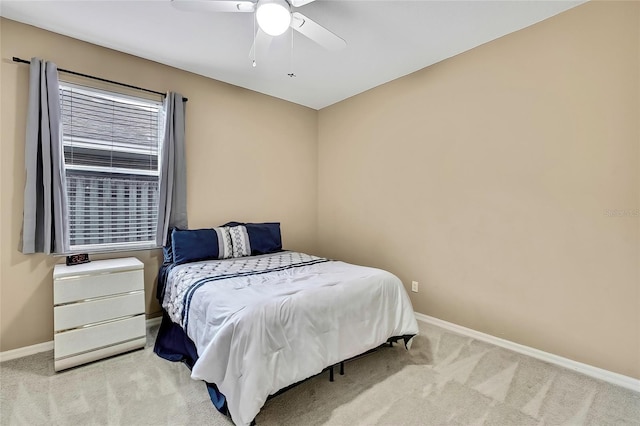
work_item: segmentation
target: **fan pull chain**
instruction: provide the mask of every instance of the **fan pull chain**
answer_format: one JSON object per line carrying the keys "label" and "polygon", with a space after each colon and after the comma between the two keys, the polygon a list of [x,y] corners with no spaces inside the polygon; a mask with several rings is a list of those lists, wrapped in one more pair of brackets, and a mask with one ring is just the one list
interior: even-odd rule
{"label": "fan pull chain", "polygon": [[292,26],[291,29],[291,42],[290,61],[290,71],[287,75],[292,78],[296,77],[296,76],[293,70],[293,62],[294,42],[294,31]]}
{"label": "fan pull chain", "polygon": [[255,14],[254,13],[253,26],[253,33],[254,37],[253,46],[253,52],[252,65],[255,69],[256,65],[256,40],[257,36],[256,29],[256,21],[257,19]]}

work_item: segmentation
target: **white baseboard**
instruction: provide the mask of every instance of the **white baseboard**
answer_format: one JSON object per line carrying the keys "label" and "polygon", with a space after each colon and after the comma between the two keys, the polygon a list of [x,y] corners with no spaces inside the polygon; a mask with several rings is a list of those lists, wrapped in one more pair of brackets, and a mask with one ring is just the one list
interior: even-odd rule
{"label": "white baseboard", "polygon": [[19,348],[2,352],[0,352],[0,362],[2,362],[19,358],[39,353],[53,350],[54,346],[54,341],[50,341],[28,346]]}
{"label": "white baseboard", "polygon": [[[438,326],[447,330],[479,340],[565,368],[635,391],[640,393],[640,380],[556,355],[471,329],[430,316],[415,312],[416,318],[420,321]],[[53,341],[46,342],[2,352],[0,352],[0,362],[6,361],[52,350],[54,349]],[[147,328],[161,324],[161,316],[145,320]]]}
{"label": "white baseboard", "polygon": [[158,325],[161,323],[162,318],[161,316],[157,316],[159,317],[150,318],[146,320],[146,326],[147,328]]}
{"label": "white baseboard", "polygon": [[[19,348],[2,352],[0,352],[0,362],[7,361],[43,352],[50,351],[54,349],[54,341],[50,341],[28,346]],[[158,325],[160,324],[162,317],[155,317],[146,320],[146,326],[147,328]]]}
{"label": "white baseboard", "polygon": [[415,312],[417,320],[437,326],[453,332],[467,336],[519,353],[565,368],[572,370],[597,379],[638,392],[640,392],[640,380],[627,376],[566,358],[507,340],[458,325],[430,316]]}

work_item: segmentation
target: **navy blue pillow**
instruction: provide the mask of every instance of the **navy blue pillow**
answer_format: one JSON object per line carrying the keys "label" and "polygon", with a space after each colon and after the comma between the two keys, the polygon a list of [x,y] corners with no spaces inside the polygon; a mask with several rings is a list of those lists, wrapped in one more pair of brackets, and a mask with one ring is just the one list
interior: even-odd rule
{"label": "navy blue pillow", "polygon": [[166,246],[163,246],[163,251],[164,263],[168,264],[173,263],[172,237],[173,230],[179,228],[169,228],[167,236]]}
{"label": "navy blue pillow", "polygon": [[214,229],[183,230],[175,229],[172,233],[172,242],[173,260],[176,265],[191,262],[202,260],[214,259],[218,258],[219,253],[218,244],[218,236]]}
{"label": "navy blue pillow", "polygon": [[231,227],[241,225],[246,226],[252,252],[252,255],[272,253],[282,250],[282,245],[280,223],[276,222],[268,223],[248,223],[230,222],[222,226],[229,226]]}
{"label": "navy blue pillow", "polygon": [[254,223],[250,224],[245,224],[249,238],[252,251],[252,254],[263,254],[275,252],[282,250],[282,245],[280,223]]}

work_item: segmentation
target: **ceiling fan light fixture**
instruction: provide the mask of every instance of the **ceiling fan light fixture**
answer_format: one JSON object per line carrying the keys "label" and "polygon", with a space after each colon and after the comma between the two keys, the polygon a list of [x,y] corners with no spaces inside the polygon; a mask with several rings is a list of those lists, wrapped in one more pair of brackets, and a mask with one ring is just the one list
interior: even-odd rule
{"label": "ceiling fan light fixture", "polygon": [[289,5],[285,0],[259,0],[256,12],[256,17],[259,27],[266,33],[271,36],[278,36],[284,33],[289,27],[291,23],[291,13]]}

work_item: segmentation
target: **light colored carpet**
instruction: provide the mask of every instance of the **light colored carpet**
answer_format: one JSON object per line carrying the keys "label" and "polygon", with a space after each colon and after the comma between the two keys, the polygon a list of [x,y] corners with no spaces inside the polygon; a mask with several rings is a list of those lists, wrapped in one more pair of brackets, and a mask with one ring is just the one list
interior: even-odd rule
{"label": "light colored carpet", "polygon": [[[400,346],[385,348],[346,364],[346,376],[335,375],[335,382],[330,383],[326,372],[268,401],[256,420],[258,425],[581,425],[640,425],[640,394],[627,390],[420,322],[421,335],[415,338],[411,351],[406,351]],[[148,344],[145,349],[107,359],[59,373],[54,372],[51,351],[0,364],[0,424],[6,425],[232,425],[229,420],[217,412],[211,403],[204,384],[190,379],[188,370],[183,364],[164,361],[153,353],[152,346],[157,326],[149,330]]]}

